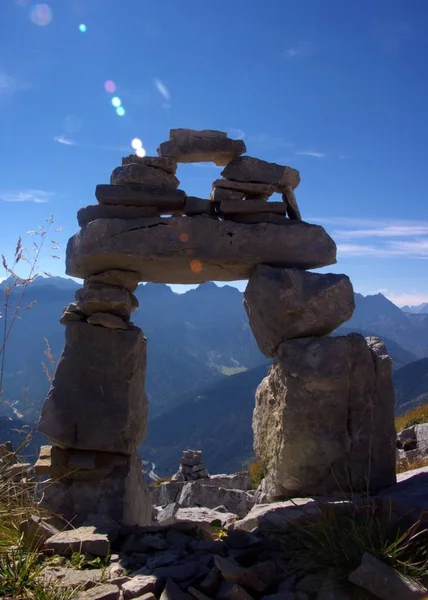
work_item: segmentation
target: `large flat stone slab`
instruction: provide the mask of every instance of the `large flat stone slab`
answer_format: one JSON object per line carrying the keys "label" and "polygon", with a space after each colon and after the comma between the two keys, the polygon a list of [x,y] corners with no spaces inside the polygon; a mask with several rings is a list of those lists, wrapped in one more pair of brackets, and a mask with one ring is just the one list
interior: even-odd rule
{"label": "large flat stone slab", "polygon": [[172,217],[156,220],[137,219],[133,220],[99,219],[88,224],[85,228],[70,239],[67,247],[66,270],[68,275],[82,278],[110,269],[132,270],[140,273],[141,281],[188,284],[209,281],[228,281],[248,279],[257,264],[267,264],[271,266],[307,269],[330,265],[336,263],[336,245],[321,226],[289,220],[282,225],[263,223],[250,225],[226,221],[218,221],[201,217]]}
{"label": "large flat stone slab", "polygon": [[179,163],[202,162],[213,162],[220,166],[225,166],[234,158],[242,154],[246,151],[245,143],[241,140],[235,140],[228,138],[226,132],[211,130],[171,129],[170,132],[169,141],[160,144],[158,151],[159,156],[166,157],[172,157]]}

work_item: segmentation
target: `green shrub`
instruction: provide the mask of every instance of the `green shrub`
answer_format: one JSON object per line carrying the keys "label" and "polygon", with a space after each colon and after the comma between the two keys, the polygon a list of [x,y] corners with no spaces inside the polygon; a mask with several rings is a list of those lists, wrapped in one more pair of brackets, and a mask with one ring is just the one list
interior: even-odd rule
{"label": "green shrub", "polygon": [[260,460],[256,460],[248,464],[248,470],[252,483],[252,485],[254,490],[258,488],[264,477],[263,469]]}

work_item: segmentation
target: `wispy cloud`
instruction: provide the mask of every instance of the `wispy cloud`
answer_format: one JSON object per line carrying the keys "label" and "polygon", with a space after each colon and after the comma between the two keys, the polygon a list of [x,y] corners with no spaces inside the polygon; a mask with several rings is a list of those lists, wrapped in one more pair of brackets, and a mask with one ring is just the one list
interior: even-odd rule
{"label": "wispy cloud", "polygon": [[46,203],[50,200],[54,193],[41,190],[31,190],[0,190],[0,201],[9,202],[25,202],[42,203]]}
{"label": "wispy cloud", "polygon": [[133,149],[129,146],[122,146],[118,147],[112,146],[106,146],[92,145],[79,142],[69,137],[64,135],[59,135],[61,136],[56,136],[52,139],[57,143],[68,146],[72,146],[84,148],[88,149],[105,151],[124,152],[129,152]]}
{"label": "wispy cloud", "polygon": [[245,137],[245,133],[242,129],[236,128],[229,128],[227,132],[229,137],[235,139],[244,139]]}
{"label": "wispy cloud", "polygon": [[160,94],[164,99],[167,102],[164,104],[164,108],[170,108],[171,95],[168,88],[167,87],[160,79],[155,79],[154,82],[155,86]]}
{"label": "wispy cloud", "polygon": [[19,92],[27,90],[31,88],[30,83],[21,79],[17,77],[14,77],[5,72],[0,71],[0,96],[13,95]]}
{"label": "wispy cloud", "polygon": [[320,159],[327,157],[326,153],[310,150],[306,150],[308,151],[296,151],[295,154],[305,156],[312,157]]}
{"label": "wispy cloud", "polygon": [[79,145],[78,143],[71,139],[63,135],[59,136],[54,137],[54,141],[64,145],[68,145],[72,146]]}
{"label": "wispy cloud", "polygon": [[[313,217],[310,221],[325,225],[332,237],[338,241],[338,257],[344,257],[399,258],[428,259],[428,221],[419,221],[336,217]],[[364,239],[364,243],[357,242]]]}
{"label": "wispy cloud", "polygon": [[312,45],[309,41],[304,41],[294,46],[286,49],[283,53],[283,57],[287,59],[292,59],[298,56],[305,55],[309,53],[312,49]]}
{"label": "wispy cloud", "polygon": [[252,134],[247,137],[248,141],[252,143],[256,144],[261,148],[270,149],[275,148],[288,149],[288,150],[294,147],[294,144],[284,138],[268,133],[258,133],[256,134]]}

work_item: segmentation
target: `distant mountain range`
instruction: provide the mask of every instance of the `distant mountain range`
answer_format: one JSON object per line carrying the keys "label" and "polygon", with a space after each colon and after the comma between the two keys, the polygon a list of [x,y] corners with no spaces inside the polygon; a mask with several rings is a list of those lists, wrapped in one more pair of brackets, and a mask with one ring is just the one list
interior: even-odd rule
{"label": "distant mountain range", "polygon": [[[176,294],[167,285],[155,284],[140,285],[136,293],[141,306],[133,315],[134,322],[143,329],[148,339],[147,389],[150,406],[150,420],[148,436],[142,450],[144,457],[153,461],[159,473],[171,472],[177,465],[181,450],[190,445],[205,451],[207,466],[213,471],[229,471],[241,467],[252,455],[251,417],[254,404],[254,391],[267,371],[267,360],[259,351],[252,335],[242,301],[242,293],[232,286],[219,287],[211,282],[183,294]],[[34,425],[48,387],[48,382],[41,365],[44,360],[45,338],[49,340],[54,358],[58,359],[64,343],[64,328],[58,323],[63,307],[74,299],[74,292],[80,285],[72,280],[63,278],[45,279],[39,278],[28,288],[24,304],[37,303],[17,321],[8,345],[4,386],[4,402],[0,409],[0,439],[24,421]],[[394,379],[397,395],[397,413],[422,401],[428,401],[428,314],[404,312],[382,295],[366,296],[355,294],[356,308],[353,317],[333,334],[344,335],[355,330],[365,335],[378,335],[384,340],[394,365]],[[16,291],[11,302],[16,301]]]}
{"label": "distant mountain range", "polygon": [[401,311],[408,313],[420,314],[421,313],[428,313],[428,303],[424,303],[419,305],[413,306],[409,306],[407,305],[402,307]]}

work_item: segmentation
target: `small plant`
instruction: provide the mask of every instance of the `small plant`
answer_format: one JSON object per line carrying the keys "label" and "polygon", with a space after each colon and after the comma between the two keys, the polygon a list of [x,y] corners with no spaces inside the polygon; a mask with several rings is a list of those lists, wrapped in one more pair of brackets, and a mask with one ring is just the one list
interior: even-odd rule
{"label": "small plant", "polygon": [[72,554],[70,561],[72,566],[77,569],[81,570],[88,569],[101,569],[108,565],[109,558],[103,559],[100,557],[90,559],[86,556],[78,552]]}
{"label": "small plant", "polygon": [[155,487],[159,486],[163,483],[171,482],[172,476],[168,476],[170,477],[166,477],[160,478],[152,482],[151,481],[150,487],[154,488]]}
{"label": "small plant", "polygon": [[256,460],[248,464],[248,470],[252,482],[252,486],[255,491],[257,489],[264,478],[263,468],[261,464],[260,460]]}
{"label": "small plant", "polygon": [[401,416],[396,417],[395,422],[397,433],[407,428],[417,424],[428,423],[428,404],[424,404],[413,409]]}

